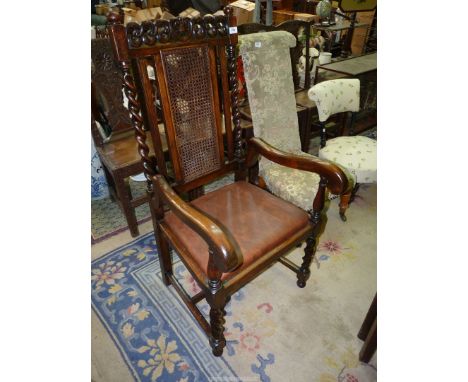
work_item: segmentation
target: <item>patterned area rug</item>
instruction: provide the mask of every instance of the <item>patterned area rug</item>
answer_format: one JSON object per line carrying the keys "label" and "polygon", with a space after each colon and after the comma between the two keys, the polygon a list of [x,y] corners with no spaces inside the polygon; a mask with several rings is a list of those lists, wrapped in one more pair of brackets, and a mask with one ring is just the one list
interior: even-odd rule
{"label": "patterned area rug", "polygon": [[[207,338],[173,289],[162,284],[153,233],[147,234],[92,262],[92,306],[117,347],[136,381],[172,381],[176,382],[207,381],[270,381],[367,382],[376,381],[376,369],[375,358],[369,365],[360,363],[357,356],[363,343],[356,336],[376,290],[376,185],[363,186],[347,212],[348,221],[344,224],[339,218],[337,200],[330,202],[327,227],[321,238],[316,258],[311,267],[311,276],[305,289],[297,288],[295,275],[281,264],[276,264],[234,295],[226,309],[226,332],[227,346],[221,359],[213,356]],[[198,287],[181,262],[175,258],[174,272],[187,291],[193,294],[198,293]],[[287,256],[300,265],[303,249],[297,248]],[[208,305],[203,301],[198,304],[203,313],[208,314]]]}

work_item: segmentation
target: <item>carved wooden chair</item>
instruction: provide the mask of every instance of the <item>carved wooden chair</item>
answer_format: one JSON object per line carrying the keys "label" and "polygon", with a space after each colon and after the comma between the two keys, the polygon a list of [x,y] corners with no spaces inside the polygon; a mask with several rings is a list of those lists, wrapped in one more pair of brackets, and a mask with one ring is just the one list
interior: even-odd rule
{"label": "carved wooden chair", "polygon": [[337,164],[348,173],[354,184],[354,188],[340,197],[340,217],[346,222],[345,212],[354,197],[361,183],[377,183],[377,140],[362,136],[340,136],[327,140],[326,121],[333,115],[340,113],[350,113],[348,132],[353,135],[353,128],[356,115],[359,110],[360,98],[360,79],[337,79],[322,82],[313,86],[308,93],[309,97],[317,104],[321,135],[321,147],[319,151],[319,157]]}
{"label": "carved wooden chair", "polygon": [[[308,152],[310,136],[310,124],[312,113],[315,113],[315,103],[308,98],[307,92],[311,85],[310,76],[311,66],[310,48],[309,50],[310,40],[310,22],[299,20],[289,20],[275,26],[269,26],[256,23],[249,23],[243,24],[238,27],[239,35],[263,32],[280,31],[286,31],[292,34],[296,38],[296,43],[290,50],[290,55],[296,102],[296,110],[298,117],[302,151]],[[305,50],[304,79],[301,85],[301,76],[298,68],[301,66],[300,60],[303,54]],[[251,119],[251,110],[247,107],[241,108],[242,116]]]}
{"label": "carved wooden chair", "polygon": [[[94,123],[91,124],[92,134],[99,157],[101,161],[112,198],[118,202],[126,219],[132,237],[138,236],[139,232],[135,211],[136,207],[147,202],[148,198],[146,194],[137,198],[133,198],[128,178],[141,173],[143,168],[138,151],[128,110],[123,105],[122,83],[119,69],[114,61],[110,40],[106,38],[99,38],[91,40],[92,72],[92,84],[91,105],[94,118],[99,124],[101,129]],[[151,157],[155,151],[150,145]]]}
{"label": "carved wooden chair", "polygon": [[[124,84],[130,103],[131,116],[148,185],[159,257],[164,284],[173,286],[208,336],[214,356],[220,356],[226,343],[224,335],[224,308],[231,295],[264,271],[275,261],[280,261],[296,273],[298,287],[304,287],[310,275],[309,267],[315,253],[316,237],[323,225],[323,209],[326,187],[330,187],[335,193],[341,193],[347,186],[347,178],[339,167],[321,160],[290,154],[279,150],[256,138],[250,140],[246,157],[242,138],[238,105],[238,86],[236,78],[236,51],[237,38],[232,8],[225,7],[226,16],[207,16],[195,19],[152,20],[138,25],[133,23],[123,26],[118,15],[111,14],[108,19],[111,38],[115,53],[124,73]],[[310,214],[246,181],[246,167],[254,166],[258,154],[287,166],[318,173],[321,180]],[[155,130],[157,115],[152,100],[154,90],[150,85],[146,69],[147,65],[155,66],[165,120],[165,126],[174,174],[174,181],[169,180],[163,162],[157,174],[148,155],[149,149],[143,125]],[[174,249],[203,291],[190,297],[179,283],[172,269],[169,247]],[[194,189],[224,175],[235,172],[235,182],[186,203],[177,193]],[[302,265],[298,267],[282,256],[303,241],[307,241]],[[205,298],[211,308],[208,322],[195,304]],[[227,149],[222,148],[222,118],[225,124]]]}

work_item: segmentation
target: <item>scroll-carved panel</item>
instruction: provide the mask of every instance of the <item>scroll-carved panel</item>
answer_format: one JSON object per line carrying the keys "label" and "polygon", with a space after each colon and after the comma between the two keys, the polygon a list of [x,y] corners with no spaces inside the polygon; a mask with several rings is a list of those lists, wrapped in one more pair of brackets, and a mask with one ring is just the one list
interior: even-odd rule
{"label": "scroll-carved panel", "polygon": [[95,84],[98,104],[105,116],[113,132],[119,131],[127,129],[131,129],[131,122],[128,111],[123,105],[122,82],[121,73],[114,60],[110,40],[106,39],[96,39],[91,40],[92,62],[93,67],[92,76],[93,83]]}
{"label": "scroll-carved panel", "polygon": [[195,40],[210,38],[218,38],[228,36],[229,28],[226,16],[218,16],[206,15],[202,18],[198,17],[193,19],[187,17],[168,20],[149,20],[139,24],[132,22],[126,25],[126,32],[128,43],[130,48],[137,48],[145,46],[153,46],[159,43],[167,43],[171,42]]}

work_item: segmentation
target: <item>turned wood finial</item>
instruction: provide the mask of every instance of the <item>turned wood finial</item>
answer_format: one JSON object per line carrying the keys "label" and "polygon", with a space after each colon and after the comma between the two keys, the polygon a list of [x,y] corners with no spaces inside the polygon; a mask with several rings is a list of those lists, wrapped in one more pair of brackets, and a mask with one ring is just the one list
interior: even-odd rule
{"label": "turned wood finial", "polygon": [[225,6],[223,10],[225,14],[226,15],[230,18],[232,17],[233,13],[233,8],[230,6]]}
{"label": "turned wood finial", "polygon": [[108,25],[123,24],[123,20],[124,16],[123,11],[119,13],[113,12],[109,12],[109,14],[107,16],[107,21]]}

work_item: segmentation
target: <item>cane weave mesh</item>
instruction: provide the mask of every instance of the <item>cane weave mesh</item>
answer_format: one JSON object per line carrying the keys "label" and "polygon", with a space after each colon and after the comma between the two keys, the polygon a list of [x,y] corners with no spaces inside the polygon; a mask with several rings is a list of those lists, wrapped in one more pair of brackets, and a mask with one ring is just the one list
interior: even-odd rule
{"label": "cane weave mesh", "polygon": [[203,47],[194,47],[182,48],[161,52],[162,61],[166,75],[166,82],[169,98],[169,102],[175,129],[176,144],[182,170],[183,180],[187,182],[219,169],[222,165],[219,151],[216,126],[213,105],[214,100],[212,84],[210,73],[210,63],[207,45]]}

